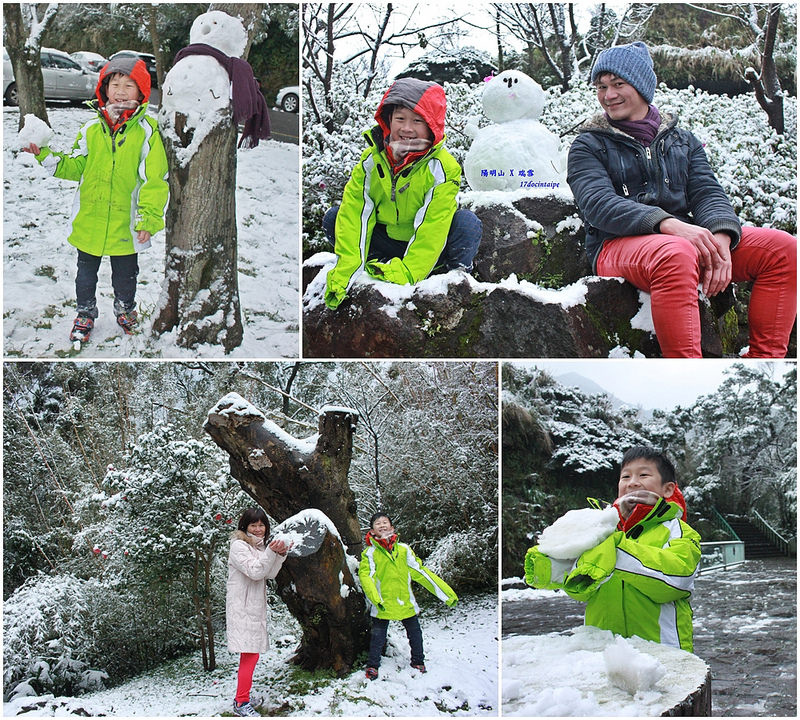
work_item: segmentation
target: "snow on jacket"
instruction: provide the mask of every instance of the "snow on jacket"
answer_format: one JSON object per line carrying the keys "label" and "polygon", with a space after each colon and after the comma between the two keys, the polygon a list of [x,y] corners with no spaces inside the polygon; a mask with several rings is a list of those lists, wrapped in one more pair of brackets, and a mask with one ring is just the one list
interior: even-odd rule
{"label": "snow on jacket", "polygon": [[95,256],[114,255],[127,255],[135,253],[134,239],[139,229],[153,234],[164,228],[164,213],[169,193],[166,178],[168,169],[166,157],[156,120],[147,114],[150,85],[145,64],[139,59],[129,74],[144,95],[144,100],[132,116],[112,133],[103,111],[105,100],[103,80],[114,71],[113,60],[101,70],[96,92],[98,99],[89,104],[97,111],[97,116],[81,128],[71,151],[67,153],[42,148],[36,159],[56,177],[79,182],[71,212],[72,231],[67,241],[80,250]]}
{"label": "snow on jacket", "polygon": [[700,535],[681,519],[684,510],[679,504],[661,498],[640,521],[625,531],[618,530],[595,547],[586,551],[576,560],[557,560],[544,555],[536,545],[527,551],[525,562],[525,582],[537,588],[562,589],[576,600],[586,602],[585,624],[609,630],[625,637],[635,636],[692,651],[692,611],[689,601],[694,585],[700,558]]}
{"label": "snow on jacket", "polygon": [[359,568],[359,577],[363,591],[369,603],[371,616],[382,619],[401,620],[414,616],[420,611],[411,586],[412,579],[421,585],[440,600],[452,606],[457,600],[457,596],[447,583],[423,565],[411,548],[406,543],[394,542],[389,550],[378,542],[368,533],[365,542],[367,547],[363,550]]}
{"label": "snow on jacket", "polygon": [[266,579],[275,578],[281,568],[286,556],[279,555],[268,548],[259,549],[255,539],[240,531],[236,531],[232,538],[228,561],[228,573],[226,603],[226,625],[228,649],[234,653],[262,653],[268,650],[269,642],[267,618]]}
{"label": "snow on jacket", "polygon": [[[368,146],[362,154],[345,187],[336,222],[335,237],[336,265],[328,272],[326,298],[336,298],[328,304],[333,307],[339,304],[358,273],[363,270],[380,279],[399,284],[415,283],[427,277],[433,269],[444,248],[452,220],[457,208],[456,197],[461,183],[461,167],[444,147],[444,126],[446,103],[444,90],[437,84],[405,78],[395,82],[386,92],[375,114],[378,125],[363,134]],[[421,115],[433,133],[432,146],[394,173],[387,149],[391,106],[402,105]],[[376,223],[384,224],[389,237],[407,244],[403,257],[393,258],[377,272],[367,262],[371,237]]]}
{"label": "snow on jacket", "polygon": [[569,151],[567,180],[584,221],[586,231],[585,250],[595,269],[597,257],[605,241],[611,238],[656,233],[660,222],[671,217],[703,227],[712,232],[725,232],[732,236],[731,249],[737,244],[741,233],[741,226],[728,198],[711,169],[702,144],[691,132],[677,127],[677,118],[664,117],[653,143],[647,148],[632,137],[610,125],[604,114],[598,114],[581,128]]}

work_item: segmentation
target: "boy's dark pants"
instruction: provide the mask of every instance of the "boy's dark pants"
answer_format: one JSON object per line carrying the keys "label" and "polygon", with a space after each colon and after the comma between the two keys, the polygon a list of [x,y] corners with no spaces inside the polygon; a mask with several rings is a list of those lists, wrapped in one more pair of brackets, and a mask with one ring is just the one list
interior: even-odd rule
{"label": "boy's dark pants", "polygon": [[[124,312],[131,312],[135,307],[136,284],[139,268],[136,253],[128,255],[110,257],[112,273],[112,284],[115,296],[114,307],[114,312],[118,315]],[[78,315],[95,319],[99,316],[95,296],[99,269],[102,258],[78,250],[76,285],[77,309]]]}
{"label": "boy's dark pants", "polygon": [[[369,652],[367,667],[372,667],[377,669],[380,665],[381,657],[386,640],[389,623],[389,619],[381,619],[373,617]],[[415,615],[402,621],[405,628],[411,649],[411,665],[424,665],[423,639],[418,617]]]}
{"label": "boy's dark pants", "polygon": [[[479,218],[469,210],[461,209],[455,211],[444,249],[438,259],[433,272],[445,272],[462,267],[468,272],[472,270],[472,263],[482,237],[482,224]],[[388,236],[385,225],[376,223],[369,243],[368,258],[386,261],[394,257],[404,257],[408,243],[392,239]],[[327,211],[323,218],[322,225],[326,238],[331,246],[335,246],[335,224],[339,206],[334,206]]]}

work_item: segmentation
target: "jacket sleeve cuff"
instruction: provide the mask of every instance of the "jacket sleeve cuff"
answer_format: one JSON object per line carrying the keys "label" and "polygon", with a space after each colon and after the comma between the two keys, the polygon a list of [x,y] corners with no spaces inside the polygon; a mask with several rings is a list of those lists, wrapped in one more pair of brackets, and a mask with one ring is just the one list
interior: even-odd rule
{"label": "jacket sleeve cuff", "polygon": [[709,223],[707,229],[713,233],[722,232],[731,235],[731,242],[730,249],[733,250],[738,244],[741,237],[741,225],[732,221],[723,219],[715,222]]}
{"label": "jacket sleeve cuff", "polygon": [[659,233],[661,232],[659,228],[661,222],[674,216],[659,207],[654,207],[645,217],[642,224],[647,228],[646,233]]}

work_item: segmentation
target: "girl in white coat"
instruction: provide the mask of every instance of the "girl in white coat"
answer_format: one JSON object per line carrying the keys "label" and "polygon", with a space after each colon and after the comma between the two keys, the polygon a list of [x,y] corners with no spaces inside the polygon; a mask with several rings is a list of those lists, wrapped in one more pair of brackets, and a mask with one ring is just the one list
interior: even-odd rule
{"label": "girl in white coat", "polygon": [[267,651],[269,647],[267,620],[266,579],[276,577],[286,557],[289,546],[281,540],[274,540],[266,546],[265,540],[269,532],[269,521],[262,508],[250,508],[243,513],[232,538],[228,562],[228,574],[226,604],[226,622],[228,650],[240,654],[237,689],[233,710],[236,716],[260,716],[249,702],[254,669],[260,653]]}

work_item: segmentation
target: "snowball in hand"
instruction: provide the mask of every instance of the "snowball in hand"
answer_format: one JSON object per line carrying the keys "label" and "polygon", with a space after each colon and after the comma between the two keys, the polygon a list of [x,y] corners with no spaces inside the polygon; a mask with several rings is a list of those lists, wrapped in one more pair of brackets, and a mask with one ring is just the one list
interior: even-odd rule
{"label": "snowball in hand", "polygon": [[566,560],[578,558],[583,552],[596,546],[614,532],[619,519],[618,511],[612,506],[602,510],[589,508],[570,510],[543,531],[538,542],[540,551],[553,558]]}
{"label": "snowball in hand", "polygon": [[666,670],[662,663],[653,656],[637,651],[624,637],[617,637],[615,643],[608,646],[603,653],[606,669],[609,679],[613,685],[634,695],[638,692],[653,689],[656,683],[666,674]]}
{"label": "snowball in hand", "polygon": [[53,130],[44,121],[32,114],[26,114],[24,117],[24,124],[17,136],[17,148],[22,149],[34,144],[41,148],[47,146],[53,137]]}

